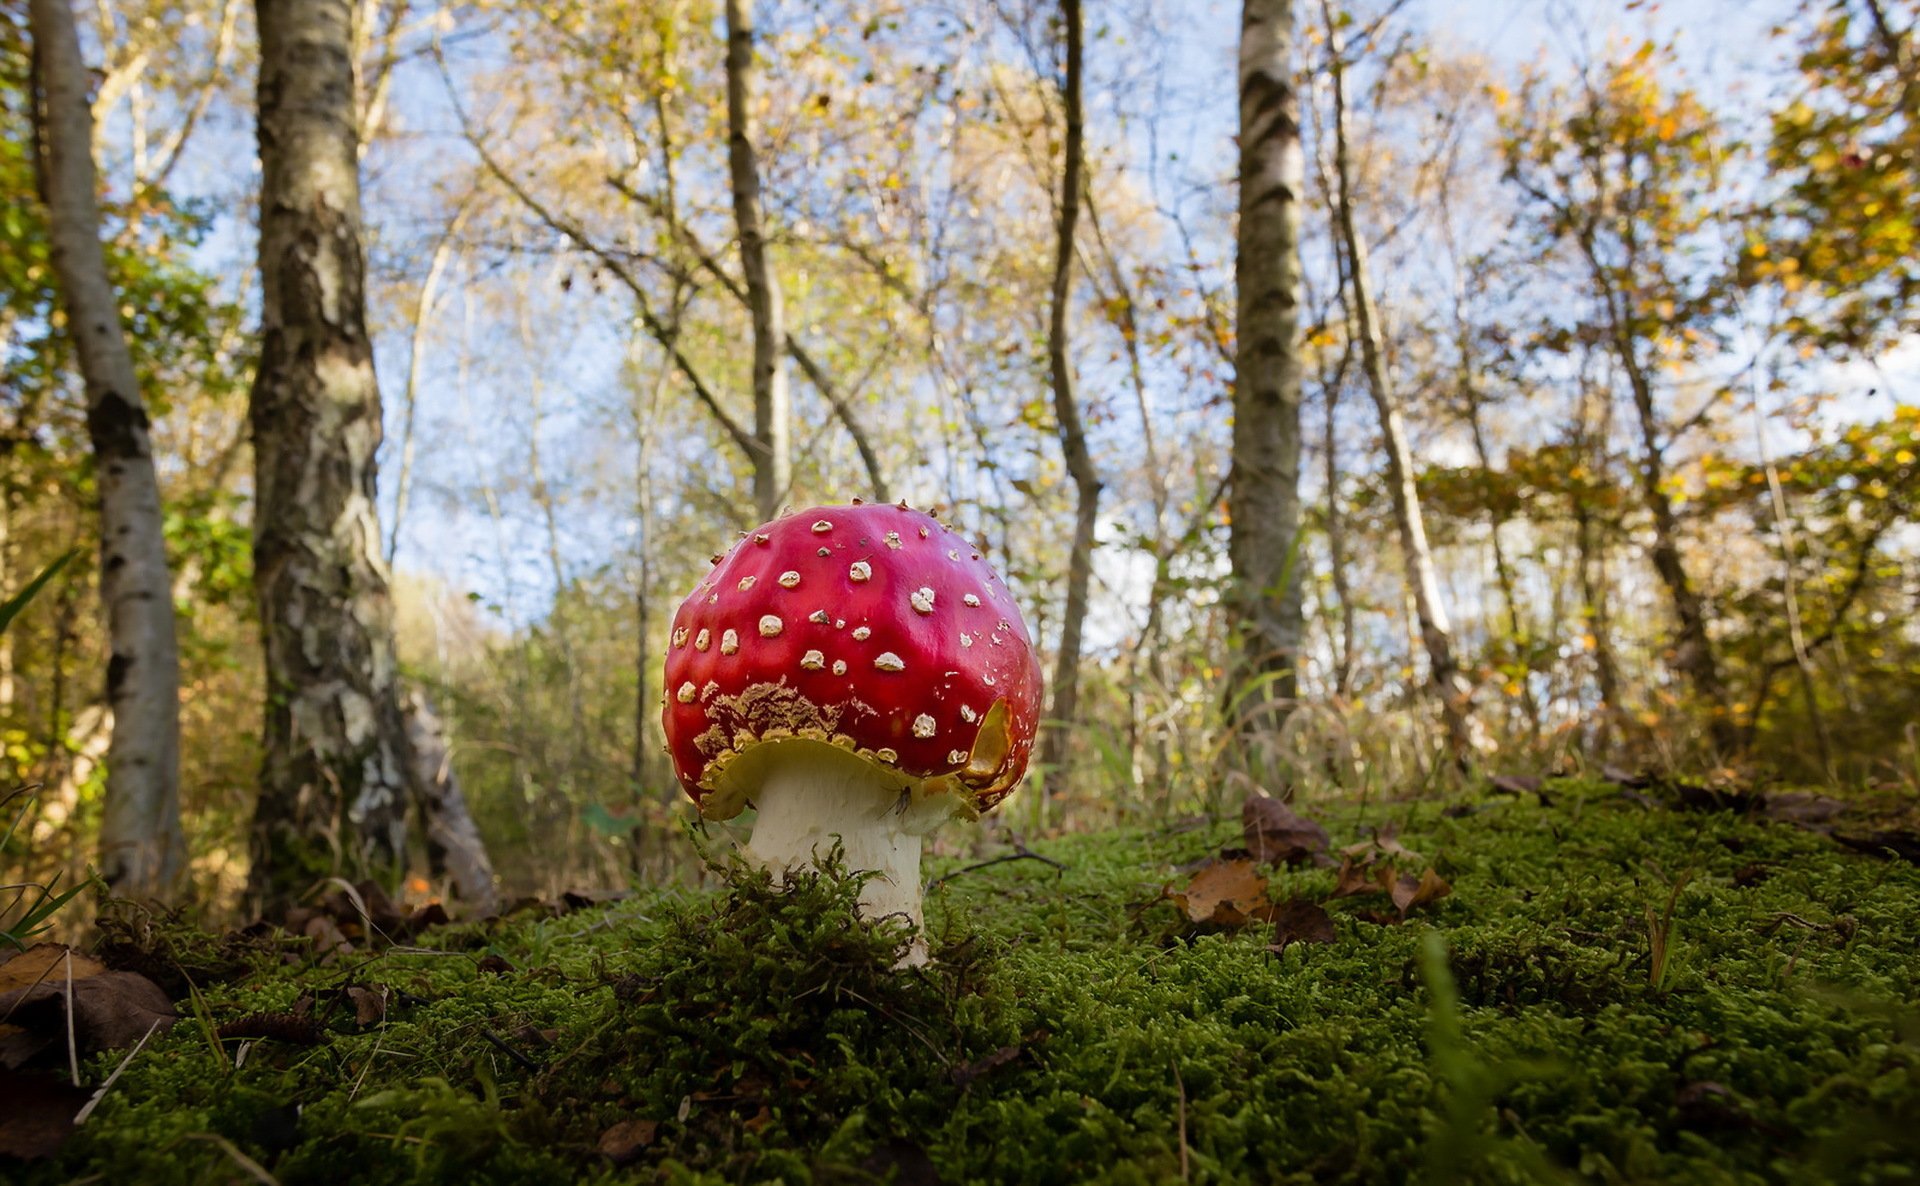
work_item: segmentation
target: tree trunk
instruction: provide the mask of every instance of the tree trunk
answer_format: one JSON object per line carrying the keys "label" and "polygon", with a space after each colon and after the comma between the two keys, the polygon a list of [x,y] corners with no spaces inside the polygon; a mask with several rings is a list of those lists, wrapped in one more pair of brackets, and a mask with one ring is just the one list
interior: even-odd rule
{"label": "tree trunk", "polygon": [[1087,610],[1101,485],[1087,445],[1079,410],[1071,361],[1070,321],[1074,248],[1084,182],[1083,24],[1079,0],[1061,0],[1066,46],[1065,74],[1061,85],[1065,119],[1064,158],[1048,335],[1049,373],[1056,419],[1067,471],[1076,491],[1075,526],[1069,553],[1067,588],[1054,676],[1051,722],[1044,735],[1040,760],[1054,790],[1064,786],[1067,742],[1077,715],[1078,680],[1083,628]]}
{"label": "tree trunk", "polygon": [[112,649],[105,697],[113,715],[101,839],[102,877],[117,894],[165,900],[171,896],[184,859],[178,795],[179,726],[177,645],[158,484],[151,452],[149,424],[101,245],[87,72],[68,0],[31,0],[30,20],[40,72],[45,157],[41,179],[48,206],[52,261],[86,391],[88,429],[95,457],[102,539],[100,590]]}
{"label": "tree trunk", "polygon": [[1667,490],[1664,451],[1659,441],[1659,424],[1650,379],[1609,299],[1609,314],[1614,319],[1616,352],[1629,379],[1641,440],[1640,488],[1655,531],[1649,557],[1672,603],[1677,622],[1673,665],[1686,676],[1697,694],[1708,701],[1710,741],[1722,755],[1730,755],[1738,746],[1738,736],[1731,717],[1728,697],[1708,630],[1706,608],[1686,568],[1680,552],[1678,518]]}
{"label": "tree trunk", "polygon": [[1363,370],[1380,419],[1393,510],[1422,642],[1429,658],[1431,684],[1439,700],[1455,762],[1464,766],[1473,750],[1469,720],[1470,690],[1455,661],[1449,623],[1425,530],[1402,413],[1386,372],[1377,313],[1373,303],[1366,251],[1354,218],[1341,51],[1330,6],[1323,0],[1329,34],[1334,112],[1337,235],[1345,251],[1351,308],[1361,348]]}
{"label": "tree trunk", "polygon": [[[1228,606],[1239,657],[1236,685],[1260,679],[1262,688],[1255,704],[1276,706],[1277,714],[1260,713],[1263,727],[1273,727],[1297,694],[1302,621],[1299,520],[1300,404],[1302,381],[1298,319],[1302,285],[1299,245],[1304,167],[1293,62],[1296,22],[1292,0],[1244,0],[1239,56],[1240,154],[1236,281],[1238,289],[1229,544],[1231,591]],[[1230,693],[1239,704],[1240,687]]]}
{"label": "tree trunk", "polygon": [[406,856],[405,737],[396,690],[389,595],[375,503],[376,455],[383,424],[365,317],[350,7],[346,0],[258,0],[260,63],[258,133],[262,175],[260,226],[263,342],[249,410],[256,456],[254,554],[267,687],[262,786],[254,826],[250,895],[264,907],[282,903],[325,874],[391,877]]}
{"label": "tree trunk", "polygon": [[[1329,553],[1330,581],[1341,619],[1340,636],[1336,653],[1333,690],[1343,701],[1351,696],[1355,669],[1358,609],[1352,588],[1347,551],[1345,515],[1341,505],[1340,477],[1337,450],[1337,412],[1341,384],[1333,383],[1325,387],[1326,404],[1323,425],[1323,459]],[[1344,373],[1345,361],[1339,370]]]}
{"label": "tree trunk", "polygon": [[451,755],[444,727],[424,692],[412,688],[405,696],[404,714],[411,784],[421,805],[430,873],[449,878],[455,893],[475,917],[494,913],[498,906],[497,888],[491,863],[452,768]]}
{"label": "tree trunk", "polygon": [[756,509],[763,521],[774,518],[791,491],[790,406],[784,355],[787,343],[780,289],[768,256],[750,107],[754,47],[753,0],[726,0],[727,45],[726,62],[729,163],[734,212],[752,327],[752,384],[754,397],[753,484]]}
{"label": "tree trunk", "polygon": [[1577,559],[1587,631],[1592,640],[1596,684],[1601,698],[1601,729],[1595,745],[1603,755],[1609,751],[1615,738],[1632,734],[1621,698],[1621,678],[1613,647],[1604,558],[1594,538],[1593,516],[1578,496],[1571,501],[1576,530]]}
{"label": "tree trunk", "polygon": [[1640,490],[1655,533],[1649,557],[1674,609],[1676,628],[1672,664],[1687,678],[1696,693],[1708,703],[1710,740],[1723,756],[1737,750],[1740,740],[1731,716],[1730,703],[1707,626],[1707,611],[1680,554],[1678,517],[1666,488],[1665,452],[1659,438],[1661,425],[1650,374],[1635,345],[1626,295],[1620,291],[1598,251],[1590,226],[1576,237],[1604,308],[1612,353],[1627,377],[1641,443]]}
{"label": "tree trunk", "polygon": [[[1539,741],[1543,726],[1542,710],[1532,685],[1533,666],[1530,633],[1522,619],[1516,581],[1502,539],[1502,532],[1508,520],[1505,512],[1495,499],[1488,512],[1491,552],[1506,614],[1509,638],[1523,667],[1519,680],[1521,702],[1528,722],[1529,740]],[[1483,475],[1493,475],[1491,452],[1484,429],[1480,394],[1471,363],[1470,342],[1464,326],[1459,336],[1460,363],[1458,379],[1466,405],[1468,424],[1477,462]]]}
{"label": "tree trunk", "polygon": [[402,427],[393,519],[389,531],[385,560],[390,570],[394,564],[402,528],[409,505],[416,448],[415,428],[424,355],[434,313],[439,284],[450,259],[462,226],[474,206],[474,199],[470,194],[460,205],[438,239],[430,256],[429,266],[415,299],[409,337],[408,362],[402,394]]}
{"label": "tree trunk", "polygon": [[[0,598],[15,594],[15,584],[12,573],[14,551],[12,531],[16,493],[14,471],[9,464],[0,474]],[[0,717],[11,717],[17,697],[12,633],[0,629]],[[11,463],[11,443],[0,439],[0,463]],[[0,340],[4,340],[9,327],[0,324]]]}

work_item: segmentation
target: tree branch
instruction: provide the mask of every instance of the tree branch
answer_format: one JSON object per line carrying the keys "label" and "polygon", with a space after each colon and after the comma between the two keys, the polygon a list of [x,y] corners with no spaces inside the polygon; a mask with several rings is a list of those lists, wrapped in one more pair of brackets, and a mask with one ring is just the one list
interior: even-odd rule
{"label": "tree branch", "polygon": [[761,444],[727,412],[696,367],[677,344],[677,334],[656,316],[643,283],[619,257],[590,238],[578,224],[558,214],[535,197],[496,160],[472,127],[468,114],[460,101],[444,59],[436,47],[435,57],[464,138],[474,150],[489,173],[548,229],[563,236],[597,260],[631,292],[643,326],[667,354],[699,400],[733,442],[750,459],[759,457]]}

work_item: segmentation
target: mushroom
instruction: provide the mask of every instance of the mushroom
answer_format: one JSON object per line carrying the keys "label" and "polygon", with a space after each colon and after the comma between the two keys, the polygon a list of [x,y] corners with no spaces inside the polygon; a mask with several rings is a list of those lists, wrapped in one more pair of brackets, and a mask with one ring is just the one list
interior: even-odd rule
{"label": "mushroom", "polygon": [[[848,868],[874,874],[863,886],[859,906],[866,917],[904,916],[918,932],[922,924],[920,865],[923,837],[951,818],[976,819],[1010,793],[1026,771],[1040,710],[1041,676],[1027,630],[991,566],[934,516],[899,505],[814,506],[758,527],[724,556],[676,612],[665,667],[664,729],[676,775],[705,818],[725,821],[750,804],[758,810],[747,854],[779,876],[822,859],[838,839]],[[738,641],[710,649],[687,644],[688,636]],[[925,962],[925,942],[917,936],[906,963]],[[999,645],[971,645],[991,636]]]}

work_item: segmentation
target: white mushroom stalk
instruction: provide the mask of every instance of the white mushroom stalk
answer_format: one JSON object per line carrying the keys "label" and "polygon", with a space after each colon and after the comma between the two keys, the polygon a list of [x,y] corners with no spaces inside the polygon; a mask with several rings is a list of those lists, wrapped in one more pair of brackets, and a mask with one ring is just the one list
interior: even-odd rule
{"label": "white mushroom stalk", "polygon": [[916,934],[902,964],[919,965],[927,961],[920,868],[924,837],[956,814],[957,802],[951,793],[922,794],[920,784],[845,750],[805,739],[780,742],[767,752],[762,780],[752,797],[758,812],[746,853],[781,880],[787,872],[823,863],[838,843],[846,869],[872,873],[860,891],[860,912],[866,918],[900,917],[910,922]]}

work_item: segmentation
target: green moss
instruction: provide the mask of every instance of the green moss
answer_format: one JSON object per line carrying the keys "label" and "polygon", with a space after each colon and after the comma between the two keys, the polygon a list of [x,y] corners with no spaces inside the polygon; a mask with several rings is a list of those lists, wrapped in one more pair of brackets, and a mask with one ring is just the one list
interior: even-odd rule
{"label": "green moss", "polygon": [[[1566,783],[1551,808],[1502,802],[1456,820],[1431,807],[1394,807],[1402,837],[1451,879],[1455,892],[1399,927],[1362,920],[1363,899],[1332,902],[1338,941],[1271,954],[1263,931],[1197,934],[1156,898],[1178,866],[1234,841],[1236,828],[1073,837],[1040,848],[1067,868],[1015,861],[953,878],[929,897],[936,967],[895,973],[900,933],[854,922],[855,879],[828,874],[779,887],[742,873],[712,893],[655,891],[600,910],[429,933],[423,954],[395,950],[326,967],[268,965],[201,991],[210,1022],[313,998],[327,1038],[312,1048],[259,1041],[237,1069],[192,1018],[147,1048],[57,1162],[32,1168],[27,1181],[198,1182],[237,1173],[219,1137],[287,1183],[606,1180],[851,1182],[910,1176],[924,1156],[946,1181],[1110,1181],[1283,1181],[1906,1182],[1920,1170],[1920,1020],[1906,1004],[1919,977],[1920,870],[1842,851],[1818,836],[1733,816],[1652,811],[1597,787]],[[625,1119],[654,1122],[653,1139],[622,1169],[594,1151],[601,1133]],[[347,984],[388,988],[388,1020],[362,1031],[338,991]],[[1333,874],[1312,869],[1274,874],[1274,895],[1325,896]],[[1322,810],[1338,841],[1360,835],[1355,807]],[[1654,933],[1665,935],[1665,967],[1654,969]]]}

